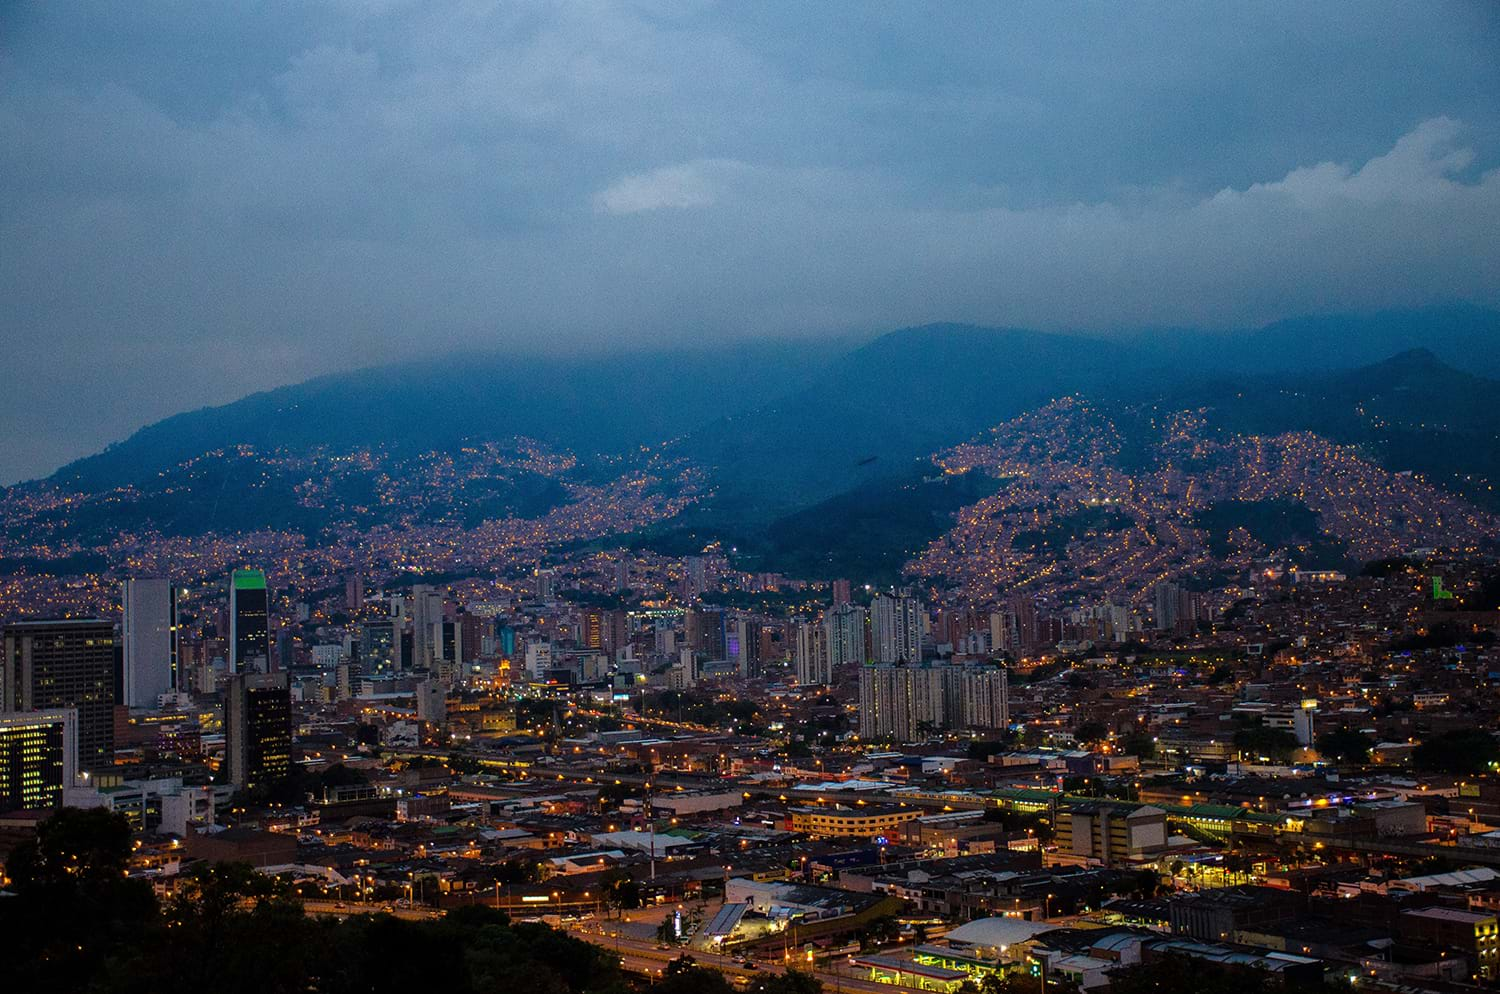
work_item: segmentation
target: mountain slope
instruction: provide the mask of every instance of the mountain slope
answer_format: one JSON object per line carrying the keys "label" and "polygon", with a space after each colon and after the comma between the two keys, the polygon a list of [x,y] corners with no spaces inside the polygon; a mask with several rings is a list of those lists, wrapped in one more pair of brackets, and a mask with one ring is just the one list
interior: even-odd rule
{"label": "mountain slope", "polygon": [[1328,314],[1285,319],[1254,329],[1214,332],[1185,329],[1147,331],[1124,336],[1121,340],[1155,354],[1167,366],[1230,373],[1294,373],[1304,371],[1329,371],[1374,364],[1394,354],[1415,349],[1427,349],[1445,363],[1475,374],[1500,379],[1500,311],[1466,303],[1410,309],[1398,309],[1362,314]]}
{"label": "mountain slope", "polygon": [[1139,367],[1141,358],[1124,347],[1089,337],[956,325],[932,325],[890,333],[833,362],[817,382],[757,410],[721,420],[685,438],[679,451],[708,469],[720,489],[717,507],[724,513],[767,516],[768,512],[794,508],[876,480],[905,476],[919,458],[1062,394],[1088,388],[1104,388],[1112,379]]}
{"label": "mountain slope", "polygon": [[1263,434],[1306,430],[1340,443],[1358,446],[1390,471],[1413,471],[1494,511],[1500,508],[1500,381],[1475,376],[1443,364],[1430,350],[1411,350],[1364,368],[1322,375],[1219,377],[1170,397],[1170,404],[1203,408],[1218,425],[1237,432]]}
{"label": "mountain slope", "polygon": [[465,440],[499,440],[519,435],[585,453],[620,452],[665,440],[802,384],[831,357],[831,345],[814,341],[725,347],[711,351],[634,354],[615,359],[514,357],[494,354],[459,355],[342,373],[246,397],[227,405],[180,414],[150,426],[98,454],[65,466],[52,477],[52,483],[84,491],[105,490],[127,484],[140,484],[208,452],[248,445],[265,454],[280,450],[301,456],[319,448],[336,452],[377,446],[401,456],[450,448]]}

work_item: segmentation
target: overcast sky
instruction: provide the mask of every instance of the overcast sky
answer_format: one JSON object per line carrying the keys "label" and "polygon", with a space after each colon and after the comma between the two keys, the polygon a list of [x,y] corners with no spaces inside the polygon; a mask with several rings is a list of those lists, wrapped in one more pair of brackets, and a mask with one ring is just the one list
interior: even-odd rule
{"label": "overcast sky", "polygon": [[1494,3],[887,4],[786,3],[487,4],[394,0],[287,3],[0,2],[0,482],[44,473],[160,417],[327,371],[470,347],[594,351],[741,338],[873,331],[936,320],[1062,328],[1256,324],[1291,314],[1465,300],[1500,304],[1500,11]]}

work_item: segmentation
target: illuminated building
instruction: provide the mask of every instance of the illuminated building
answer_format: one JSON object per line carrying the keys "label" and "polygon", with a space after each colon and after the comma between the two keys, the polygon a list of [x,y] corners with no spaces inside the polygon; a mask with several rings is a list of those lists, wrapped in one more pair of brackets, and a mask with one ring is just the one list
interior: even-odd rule
{"label": "illuminated building", "polygon": [[71,707],[77,712],[78,769],[95,770],[112,765],[114,748],[115,666],[116,639],[112,622],[96,619],[19,622],[6,627],[4,634],[5,659],[0,691],[0,712],[31,712]]}
{"label": "illuminated building", "polygon": [[229,668],[231,673],[267,673],[271,668],[268,607],[269,599],[265,574],[258,569],[239,569],[231,574],[229,592],[230,653]]}
{"label": "illuminated building", "polygon": [[64,788],[72,786],[76,775],[77,727],[76,713],[70,708],[0,715],[0,811],[54,807],[61,805]]}
{"label": "illuminated building", "polygon": [[229,781],[242,790],[273,783],[288,777],[291,761],[291,716],[288,680],[286,673],[250,673],[231,676],[226,692],[224,709],[225,761]]}

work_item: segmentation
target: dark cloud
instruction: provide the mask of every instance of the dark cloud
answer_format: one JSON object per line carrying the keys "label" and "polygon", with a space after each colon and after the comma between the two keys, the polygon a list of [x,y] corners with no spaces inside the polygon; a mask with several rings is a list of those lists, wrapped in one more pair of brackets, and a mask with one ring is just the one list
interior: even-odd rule
{"label": "dark cloud", "polygon": [[0,400],[0,480],[44,472],[164,415],[329,370],[465,348],[582,349],[878,328],[941,319],[1067,327],[1250,323],[1307,311],[1500,298],[1500,30],[1493,5],[977,5],[972,9],[905,4],[433,4],[401,0],[292,5],[182,3],[10,4],[0,15],[0,308],[9,376]]}

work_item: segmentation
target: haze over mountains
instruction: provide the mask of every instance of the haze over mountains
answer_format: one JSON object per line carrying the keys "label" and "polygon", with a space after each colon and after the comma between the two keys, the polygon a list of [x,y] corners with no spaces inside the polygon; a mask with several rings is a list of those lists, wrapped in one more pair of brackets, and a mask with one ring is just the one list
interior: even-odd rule
{"label": "haze over mountains", "polygon": [[[930,481],[933,455],[1065,396],[1085,396],[1109,412],[1124,435],[1117,461],[1143,456],[1152,443],[1132,441],[1132,428],[1155,411],[1201,410],[1216,429],[1252,436],[1305,431],[1356,450],[1387,472],[1413,471],[1480,506],[1495,509],[1500,467],[1499,359],[1482,344],[1500,339],[1500,313],[1459,307],[1354,317],[1306,318],[1234,335],[1161,331],[1112,338],[940,324],[891,332],[845,352],[828,342],[792,342],[603,359],[455,355],[326,377],[167,419],[11,495],[50,490],[85,495],[52,519],[71,518],[85,545],[120,527],[181,535],[272,527],[314,534],[333,523],[364,528],[394,522],[376,498],[381,475],[433,473],[433,454],[498,445],[497,476],[466,479],[421,513],[471,526],[489,518],[540,516],[570,499],[570,488],[608,484],[645,472],[663,488],[688,466],[705,481],[682,513],[654,523],[641,541],[687,552],[714,540],[740,544],[769,568],[835,569],[839,562],[804,555],[809,545],[827,553],[830,524],[867,521],[865,551],[887,575],[948,527],[956,510],[987,497],[993,487],[973,481]],[[316,502],[298,497],[298,480],[316,465],[329,481]],[[529,439],[552,456],[514,455],[517,439]]]}

